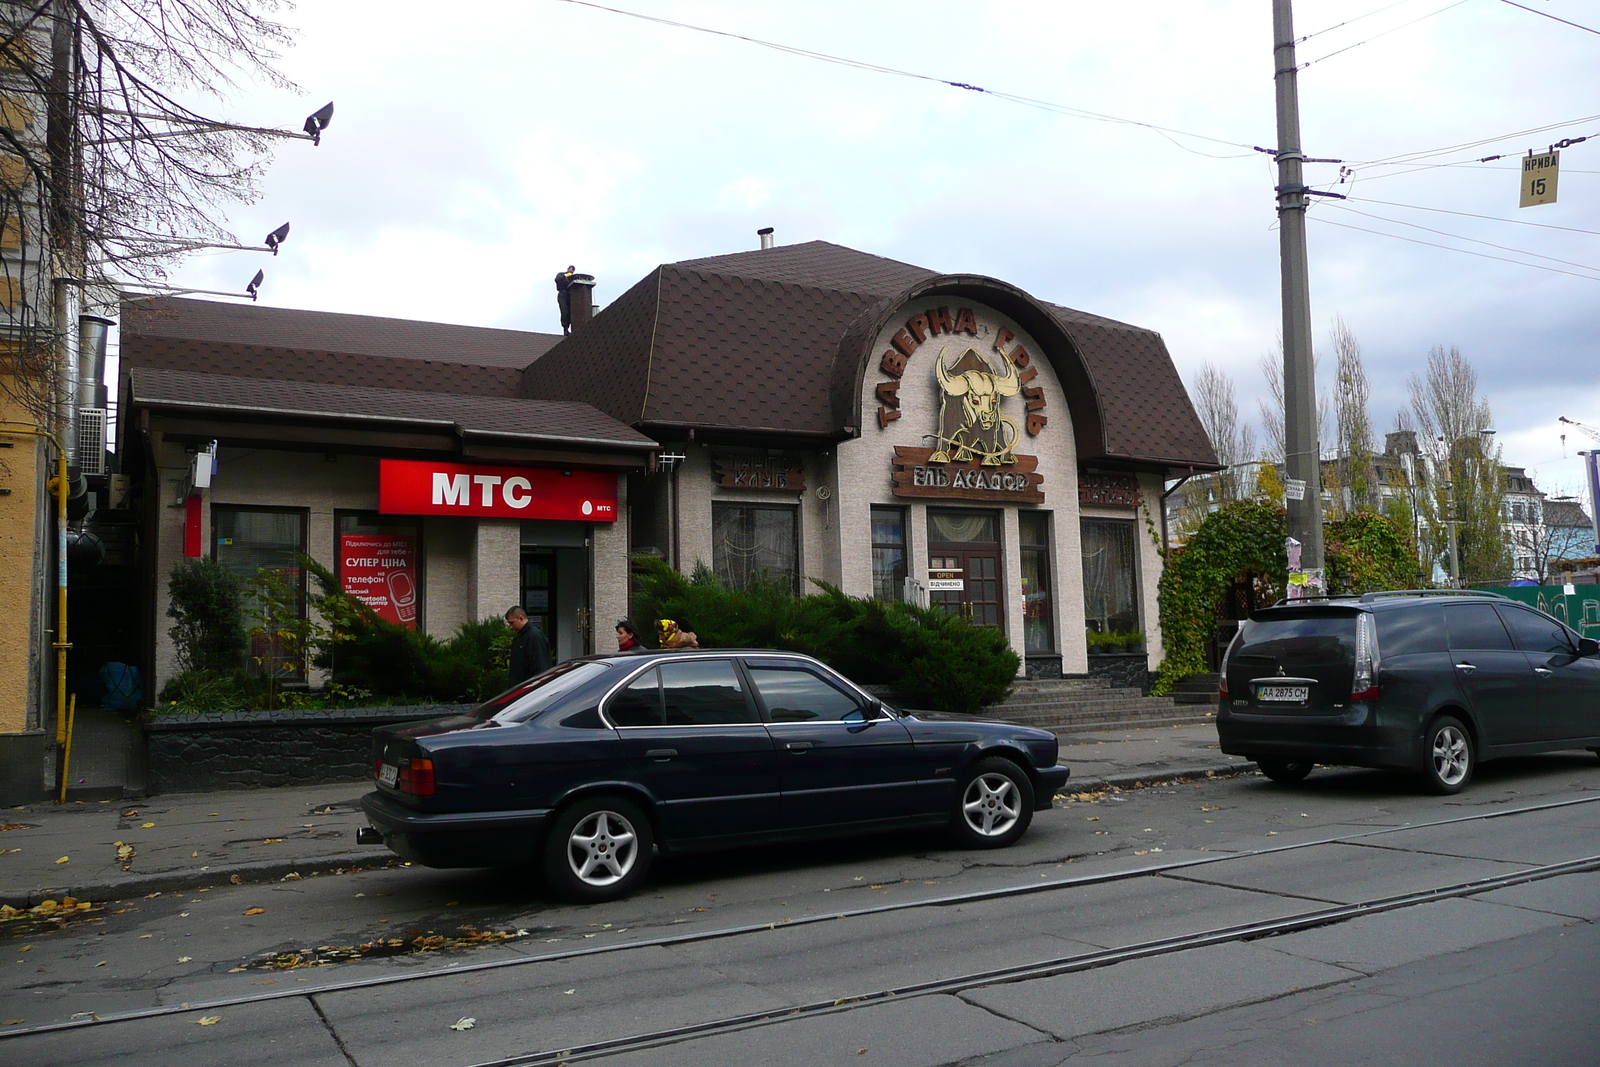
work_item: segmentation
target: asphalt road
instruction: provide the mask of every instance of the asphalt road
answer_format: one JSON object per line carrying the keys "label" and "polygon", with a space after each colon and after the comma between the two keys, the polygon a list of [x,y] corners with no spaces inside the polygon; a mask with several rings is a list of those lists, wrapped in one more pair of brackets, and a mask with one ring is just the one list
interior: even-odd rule
{"label": "asphalt road", "polygon": [[[199,1010],[0,1039],[0,1063],[33,1064],[471,1064],[616,1040],[625,1045],[586,1061],[611,1064],[809,1064],[1303,1063],[1593,1064],[1600,1030],[1599,874],[1578,873],[1407,906],[1304,930],[1274,932],[1275,921],[1600,855],[1600,802],[1474,820],[1528,806],[1600,797],[1600,762],[1583,752],[1486,765],[1469,791],[1451,799],[1420,795],[1405,778],[1367,771],[1320,769],[1301,787],[1282,788],[1254,775],[1107,793],[1041,813],[1021,845],[999,852],[954,852],[936,835],[903,836],[664,861],[634,899],[588,908],[548,905],[532,883],[501,875],[398,868],[105,903],[53,929],[13,921],[0,934],[0,1020],[10,1032],[94,1012],[97,1016],[193,1003]],[[1275,935],[1171,946],[1111,965],[999,980],[972,975],[1051,960],[1072,960],[1248,923]],[[902,905],[1221,857],[1233,858],[1144,875],[922,907]],[[1246,853],[1338,837],[1348,840],[1256,855]],[[214,1001],[286,993],[279,999],[205,1007]],[[414,980],[354,988],[349,983],[396,976]],[[647,1033],[664,1035],[649,1048],[625,1044]],[[315,959],[344,959],[326,966],[283,966]],[[807,921],[877,907],[874,913]]]}

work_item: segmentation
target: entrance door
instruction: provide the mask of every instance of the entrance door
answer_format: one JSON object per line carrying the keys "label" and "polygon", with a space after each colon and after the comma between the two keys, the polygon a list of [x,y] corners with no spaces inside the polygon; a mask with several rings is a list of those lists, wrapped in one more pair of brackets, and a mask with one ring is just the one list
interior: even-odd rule
{"label": "entrance door", "polygon": [[588,549],[573,547],[536,548],[524,547],[521,557],[521,600],[532,622],[540,628],[550,646],[554,660],[558,662],[588,654],[593,650],[588,595]]}
{"label": "entrance door", "polygon": [[962,509],[930,509],[928,513],[929,577],[930,603],[967,618],[975,625],[1003,629],[1003,616],[1000,575],[999,512]]}
{"label": "entrance door", "polygon": [[930,603],[969,619],[975,625],[999,628],[1001,624],[998,549],[991,548],[979,550],[960,550],[936,549],[930,556],[930,581],[942,584],[960,582],[960,588],[930,588]]}

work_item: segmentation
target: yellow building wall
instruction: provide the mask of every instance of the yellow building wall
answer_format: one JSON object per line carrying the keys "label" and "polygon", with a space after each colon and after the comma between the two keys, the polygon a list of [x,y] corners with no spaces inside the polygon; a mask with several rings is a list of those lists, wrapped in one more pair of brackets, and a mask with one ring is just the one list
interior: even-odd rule
{"label": "yellow building wall", "polygon": [[[11,443],[9,448],[0,447],[0,488],[10,491],[0,495],[0,733],[14,733],[29,728],[30,683],[34,673],[30,662],[33,641],[35,553],[40,491],[40,438],[25,434],[8,434],[0,430],[0,444]],[[0,382],[0,423],[33,425],[33,420],[11,400],[7,382]]]}

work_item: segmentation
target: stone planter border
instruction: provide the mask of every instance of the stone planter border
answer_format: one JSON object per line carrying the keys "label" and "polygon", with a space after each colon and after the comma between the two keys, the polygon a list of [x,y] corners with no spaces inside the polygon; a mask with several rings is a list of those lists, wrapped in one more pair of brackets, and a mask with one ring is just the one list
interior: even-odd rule
{"label": "stone planter border", "polygon": [[1149,695],[1156,675],[1148,669],[1148,655],[1145,651],[1114,653],[1089,653],[1088,660],[1090,677],[1108,679],[1115,687],[1139,689],[1142,695]]}
{"label": "stone planter border", "polygon": [[148,770],[148,792],[157,793],[304,785],[361,780],[369,773],[370,733],[375,726],[462,714],[476,705],[415,705],[361,708],[219,712],[147,716],[142,725]]}

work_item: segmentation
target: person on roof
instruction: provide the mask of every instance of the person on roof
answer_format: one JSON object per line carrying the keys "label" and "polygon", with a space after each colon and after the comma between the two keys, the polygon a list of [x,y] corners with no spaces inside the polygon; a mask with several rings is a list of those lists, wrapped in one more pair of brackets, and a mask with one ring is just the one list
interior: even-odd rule
{"label": "person on roof", "polygon": [[575,265],[569,265],[564,272],[557,273],[554,280],[557,291],[557,298],[561,324],[564,335],[570,334],[572,325],[571,308],[570,283],[575,273]]}

